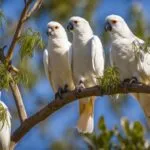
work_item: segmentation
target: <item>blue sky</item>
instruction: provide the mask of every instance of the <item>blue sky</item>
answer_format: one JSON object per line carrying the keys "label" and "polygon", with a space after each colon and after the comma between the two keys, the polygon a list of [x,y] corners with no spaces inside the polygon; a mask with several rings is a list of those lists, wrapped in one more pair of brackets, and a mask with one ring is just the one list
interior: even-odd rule
{"label": "blue sky", "polygon": [[[50,143],[54,140],[63,138],[64,135],[67,128],[74,128],[78,117],[78,105],[76,101],[71,104],[67,105],[51,116],[44,122],[38,125],[29,132],[20,142],[17,146],[15,150],[23,150],[30,149],[28,150],[34,149],[38,150],[42,149],[46,149]],[[145,124],[145,119],[144,114],[136,100],[131,97],[127,97],[122,104],[120,101],[122,107],[119,110],[116,106],[119,104],[115,103],[110,103],[110,99],[107,96],[103,97],[99,97],[96,102],[95,109],[95,126],[97,126],[98,121],[99,117],[103,115],[107,124],[108,128],[113,128],[114,125],[120,123],[120,118],[123,116],[127,116],[131,121],[140,120]],[[114,1],[108,0],[103,0],[100,5],[98,5],[93,15],[92,21],[97,24],[96,31],[99,32],[103,30],[103,26],[105,17],[110,14],[117,14],[122,16],[127,19],[129,11],[128,11],[131,6],[135,1],[127,0],[118,0]],[[28,93],[26,92],[23,93],[23,97],[28,114],[34,114],[34,112],[39,110],[39,107],[37,107],[36,102],[37,98],[44,99],[44,103],[48,105],[50,99],[54,96],[51,88],[48,82],[44,76],[36,85],[34,89]],[[2,7],[7,17],[17,20],[23,5],[23,0],[14,0],[10,4],[10,0],[6,0]],[[44,16],[39,24],[35,24],[34,22],[31,22],[32,27],[41,31],[45,31],[46,25],[49,20],[48,16]],[[150,11],[150,0],[141,0],[141,2],[145,16],[148,19]],[[2,93],[2,98],[10,108],[15,106],[13,100],[9,100],[11,96],[7,91]],[[14,131],[15,127],[20,123],[13,121],[13,125],[12,130]],[[35,55],[33,58],[33,62],[37,61],[38,56]],[[41,127],[43,123],[48,124],[44,127]],[[112,109],[112,104],[116,109]],[[121,115],[119,115],[118,111],[119,111]]]}

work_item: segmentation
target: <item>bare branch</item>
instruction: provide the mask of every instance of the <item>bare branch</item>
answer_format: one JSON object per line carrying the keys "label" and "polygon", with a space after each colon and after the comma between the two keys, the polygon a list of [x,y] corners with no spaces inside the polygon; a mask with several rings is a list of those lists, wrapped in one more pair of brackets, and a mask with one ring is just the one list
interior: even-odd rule
{"label": "bare branch", "polygon": [[38,112],[24,121],[18,129],[13,133],[11,138],[12,142],[11,141],[11,146],[14,147],[17,142],[28,132],[36,125],[47,118],[49,116],[61,108],[65,105],[76,100],[77,99],[85,97],[93,96],[97,96],[110,95],[120,93],[150,93],[150,86],[139,84],[134,84],[125,86],[121,84],[120,85],[117,91],[109,91],[109,93],[105,92],[100,88],[102,87],[97,86],[90,88],[85,89],[80,93],[76,93],[76,91],[69,92],[63,95],[63,99],[56,99],[43,108]]}
{"label": "bare branch", "polygon": [[36,1],[32,9],[31,8],[31,12],[28,12],[30,5],[33,1],[34,0],[28,0],[28,2],[26,2],[25,6],[22,12],[18,23],[17,26],[13,39],[9,48],[7,56],[7,60],[8,62],[12,59],[13,55],[13,52],[18,39],[20,37],[23,25],[26,20],[30,17],[33,12],[39,8],[40,8],[41,5],[43,0],[37,0],[37,3]]}
{"label": "bare branch", "polygon": [[19,71],[19,69],[12,65],[10,67],[10,71],[12,71],[16,73],[20,72]]}
{"label": "bare branch", "polygon": [[27,14],[23,20],[23,22],[24,22],[29,19],[29,18],[35,11],[41,7],[43,0],[37,0],[37,1],[32,8]]}
{"label": "bare branch", "polygon": [[19,117],[21,121],[22,122],[23,122],[27,119],[27,115],[24,105],[23,101],[19,88],[17,84],[12,80],[10,83],[10,87],[12,91],[14,98],[17,108]]}

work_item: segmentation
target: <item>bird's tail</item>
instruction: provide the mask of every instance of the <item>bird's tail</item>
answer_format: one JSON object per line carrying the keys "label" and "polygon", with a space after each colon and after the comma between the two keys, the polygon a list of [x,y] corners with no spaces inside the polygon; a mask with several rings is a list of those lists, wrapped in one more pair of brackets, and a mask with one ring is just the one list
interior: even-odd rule
{"label": "bird's tail", "polygon": [[77,127],[78,131],[82,133],[92,133],[94,128],[94,105],[95,97],[89,97],[87,101],[87,98],[84,98],[79,100],[79,106],[80,116]]}
{"label": "bird's tail", "polygon": [[138,93],[132,93],[137,100],[138,100],[144,111],[148,122],[149,128],[150,126],[150,94]]}

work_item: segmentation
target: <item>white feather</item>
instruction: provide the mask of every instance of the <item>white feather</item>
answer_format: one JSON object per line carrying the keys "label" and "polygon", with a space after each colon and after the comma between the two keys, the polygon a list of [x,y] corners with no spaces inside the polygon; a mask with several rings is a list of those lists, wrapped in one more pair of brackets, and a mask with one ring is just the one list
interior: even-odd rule
{"label": "white feather", "polygon": [[[46,48],[43,53],[43,61],[45,72],[47,79],[49,79],[49,75],[48,66],[48,52]],[[50,69],[49,68],[49,70],[50,70]]]}
{"label": "white feather", "polygon": [[10,141],[11,131],[11,116],[7,106],[6,107],[5,103],[0,100],[0,104],[4,107],[5,110],[6,108],[6,117],[7,121],[4,122],[4,125],[1,121],[0,124],[0,150],[9,150]]}
{"label": "white feather", "polygon": [[[122,17],[115,15],[111,15],[106,18],[106,21],[110,23],[112,28],[110,32],[112,44],[111,49],[111,53],[110,55],[113,66],[114,65],[119,69],[120,77],[121,80],[128,79],[134,76],[135,77],[141,82],[145,83],[150,84],[150,54],[146,52],[144,52],[142,48],[144,43],[144,41],[135,36],[131,31],[126,23]],[[146,114],[147,118],[149,118],[150,114],[150,94],[135,93],[131,95],[133,95],[137,98]],[[112,23],[112,20],[116,20],[115,24]],[[136,47],[137,49],[134,48]]]}
{"label": "white feather", "polygon": [[[75,16],[70,18],[69,22],[71,22],[74,27],[73,32],[73,40],[72,45],[73,49],[72,64],[74,80],[76,86],[78,86],[81,80],[83,83],[85,88],[90,87],[97,85],[97,78],[103,76],[104,66],[104,53],[102,45],[100,39],[96,36],[94,35],[92,30],[88,22],[83,18]],[[93,132],[94,126],[94,122],[93,118],[94,114],[94,99],[90,99],[90,101],[86,99],[86,103],[85,104],[85,99],[81,99],[79,104],[80,108],[80,116],[77,129],[81,132],[86,133],[84,132],[89,133]],[[75,23],[73,22],[77,22],[77,24]]]}
{"label": "white feather", "polygon": [[[43,55],[43,59],[45,71],[46,75],[49,80],[52,87],[55,93],[60,88],[64,88],[64,87],[67,83],[68,87],[68,90],[72,90],[74,89],[74,85],[72,77],[71,66],[71,44],[68,40],[65,30],[62,25],[57,22],[51,21],[53,22],[48,23],[48,27],[51,28],[53,28],[53,32],[51,34],[48,38],[48,46],[47,50],[44,51]],[[56,26],[59,28],[55,29],[55,27]]]}

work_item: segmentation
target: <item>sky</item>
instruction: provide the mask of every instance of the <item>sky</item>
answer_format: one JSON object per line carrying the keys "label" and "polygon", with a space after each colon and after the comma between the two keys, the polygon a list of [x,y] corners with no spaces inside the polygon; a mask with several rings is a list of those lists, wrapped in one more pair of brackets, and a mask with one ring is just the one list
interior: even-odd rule
{"label": "sky", "polygon": [[[78,105],[77,101],[67,105],[55,113],[46,120],[35,127],[17,144],[16,150],[27,150],[25,149],[33,150],[31,149],[42,150],[47,149],[50,143],[55,140],[62,139],[66,133],[68,128],[72,129],[75,127],[78,116]],[[125,116],[131,121],[140,120],[143,124],[146,122],[145,117],[143,111],[138,103],[135,99],[128,95],[124,100],[117,103],[112,101],[110,104],[110,99],[106,96],[102,97],[98,97],[95,106],[95,131],[97,130],[97,126],[98,120],[100,116],[104,116],[107,126],[109,129],[113,128],[115,124],[120,124],[120,117]],[[92,22],[99,24],[96,30],[96,33],[102,31],[104,22],[106,16],[111,14],[115,14],[120,15],[126,19],[128,19],[127,17],[129,12],[128,10],[135,1],[127,0],[113,0],[115,1],[107,0],[103,0],[96,8],[92,18]],[[51,101],[47,101],[53,98],[54,94],[46,78],[47,77],[43,77],[29,93],[25,92],[23,93],[23,97],[27,111],[27,113],[31,115],[40,109],[37,106],[35,101],[39,98],[43,99],[45,104],[47,104]],[[24,1],[18,0],[14,0],[10,4],[10,0],[6,0],[2,8],[4,11],[6,16],[17,20],[19,16],[18,15],[22,8],[22,2]],[[141,0],[141,2],[146,19],[149,19],[150,7],[150,0]],[[12,96],[6,91],[2,91],[2,98],[5,102],[10,108],[15,105],[13,101],[10,101],[10,97],[12,100]],[[49,19],[46,15],[42,18],[42,22],[37,25],[33,21],[32,26],[41,31],[43,31]],[[12,117],[12,132],[19,124],[18,120],[13,121]],[[34,63],[38,58],[39,59],[36,55],[33,58]],[[122,107],[117,108],[120,102]],[[114,108],[116,109],[112,109],[112,105]],[[45,127],[44,124],[48,124]]]}

